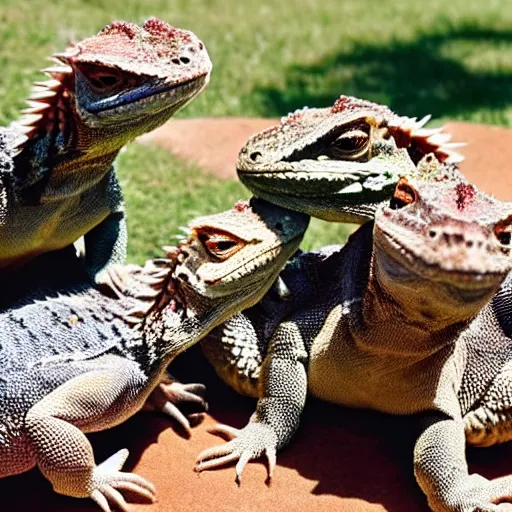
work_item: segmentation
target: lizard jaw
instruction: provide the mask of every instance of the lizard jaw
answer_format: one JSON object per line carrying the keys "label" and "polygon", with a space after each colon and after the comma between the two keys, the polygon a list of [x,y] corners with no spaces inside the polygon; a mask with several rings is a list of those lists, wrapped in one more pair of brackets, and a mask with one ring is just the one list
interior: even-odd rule
{"label": "lizard jaw", "polygon": [[113,105],[111,101],[91,103],[85,108],[77,104],[78,113],[87,125],[94,127],[119,123],[120,119],[129,120],[137,120],[141,116],[151,117],[164,114],[169,117],[199,94],[207,86],[209,79],[209,72],[191,80],[177,84],[170,85],[166,84],[150,89],[142,87],[121,96]]}

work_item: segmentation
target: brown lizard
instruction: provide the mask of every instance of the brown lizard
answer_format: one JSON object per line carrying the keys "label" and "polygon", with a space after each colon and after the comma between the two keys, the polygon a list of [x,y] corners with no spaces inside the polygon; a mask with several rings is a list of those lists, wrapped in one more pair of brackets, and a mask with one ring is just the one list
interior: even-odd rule
{"label": "brown lizard", "polygon": [[454,165],[464,159],[456,150],[465,143],[449,142],[452,136],[441,128],[424,128],[431,116],[426,116],[419,120],[395,114],[386,106],[353,97],[341,96],[330,108],[304,108],[282,118],[280,125],[266,129],[252,136],[240,151],[237,163],[237,170],[240,180],[256,195],[269,201],[328,221],[361,223],[372,219],[378,204],[389,201],[395,186],[401,176],[416,176],[416,163],[431,151],[439,161],[445,164],[444,174],[449,172],[458,179],[464,179]]}
{"label": "brown lizard", "polygon": [[[221,377],[238,390],[259,398],[257,408],[248,425],[240,430],[220,425],[217,430],[233,439],[226,444],[206,450],[198,458],[197,471],[236,461],[237,480],[249,460],[264,455],[268,458],[270,476],[274,468],[277,450],[289,442],[297,429],[307,394],[341,405],[374,409],[391,414],[415,415],[421,430],[414,452],[415,474],[432,507],[435,511],[495,512],[507,506],[497,504],[511,499],[512,481],[509,477],[489,481],[478,475],[469,475],[465,454],[465,441],[480,447],[512,439],[510,397],[512,346],[510,323],[504,326],[492,298],[512,267],[510,255],[512,224],[512,206],[487,196],[465,181],[400,178],[390,203],[377,209],[374,222],[364,224],[350,238],[345,247],[332,246],[314,253],[304,253],[292,260],[281,274],[291,293],[284,298],[271,291],[262,302],[215,330],[206,343],[205,352]],[[420,170],[436,163],[429,154],[419,164]],[[510,296],[511,282],[508,278],[504,286]]]}
{"label": "brown lizard", "polygon": [[122,193],[112,165],[121,148],[136,137],[160,125],[203,90],[209,79],[211,63],[203,43],[191,32],[177,28],[152,17],[141,26],[121,21],[112,22],[96,35],[68,47],[65,52],[53,55],[55,64],[43,70],[50,80],[36,83],[22,117],[2,132],[3,142],[0,205],[0,269],[4,275],[8,269],[16,268],[42,253],[64,248],[85,234],[86,262],[90,274],[99,282],[108,275],[104,271],[110,263],[123,262],[126,254],[126,225]]}

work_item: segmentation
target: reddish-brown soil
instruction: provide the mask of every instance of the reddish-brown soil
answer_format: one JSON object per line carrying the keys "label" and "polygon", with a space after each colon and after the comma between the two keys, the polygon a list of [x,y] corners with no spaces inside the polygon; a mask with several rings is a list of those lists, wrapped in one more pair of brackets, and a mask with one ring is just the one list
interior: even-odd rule
{"label": "reddish-brown soil", "polygon": [[[208,398],[211,412],[200,425],[193,429],[190,440],[177,434],[165,418],[149,414],[138,415],[116,429],[92,436],[97,459],[101,461],[119,449],[127,446],[132,453],[127,468],[156,483],[159,502],[153,505],[140,504],[130,506],[134,512],[258,512],[270,510],[340,512],[384,511],[395,512],[428,511],[425,501],[412,476],[412,428],[407,419],[393,418],[370,412],[349,410],[315,402],[308,405],[301,428],[294,442],[278,456],[278,464],[271,485],[265,485],[265,465],[253,462],[246,468],[241,486],[235,484],[233,466],[199,475],[193,472],[195,456],[203,449],[222,441],[206,432],[208,427],[219,421],[240,427],[246,423],[254,407],[253,401],[238,396],[219,382],[198,355],[193,352],[178,363],[178,372],[209,384]],[[143,139],[157,143],[223,177],[233,177],[237,151],[249,135],[274,122],[266,119],[206,119],[174,121]],[[463,165],[464,172],[482,188],[502,199],[512,199],[512,179],[509,174],[512,160],[512,130],[462,123],[450,123],[446,128],[454,133],[454,139],[471,142],[464,152],[467,158]],[[1,510],[22,512],[96,510],[89,500],[74,500],[55,495],[38,470],[0,481]],[[512,445],[470,452],[471,469],[492,478],[512,472]]]}

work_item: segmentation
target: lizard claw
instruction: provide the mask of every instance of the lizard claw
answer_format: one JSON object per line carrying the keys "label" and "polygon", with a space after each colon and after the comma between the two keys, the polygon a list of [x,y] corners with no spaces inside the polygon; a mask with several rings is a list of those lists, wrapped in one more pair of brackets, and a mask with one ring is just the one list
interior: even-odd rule
{"label": "lizard claw", "polygon": [[[204,398],[205,391],[206,389],[204,385],[196,383],[183,384],[179,382],[166,379],[165,381],[160,383],[158,387],[152,392],[144,408],[146,410],[157,410],[167,415],[175,421],[190,435],[191,426],[189,421],[185,415],[181,412],[177,405],[187,402],[199,406],[202,412],[208,410],[208,405]],[[198,413],[193,413],[189,416],[194,416]]]}
{"label": "lizard claw", "polygon": [[94,282],[101,292],[114,298],[120,299],[129,294],[129,285],[134,281],[131,277],[132,274],[141,268],[136,265],[130,264],[128,265],[112,264],[96,273],[93,277]]}
{"label": "lizard claw", "polygon": [[277,441],[276,435],[270,427],[262,423],[249,423],[244,429],[237,429],[224,425],[217,425],[208,432],[222,434],[227,436],[230,440],[226,444],[216,446],[206,449],[200,453],[196,460],[195,471],[199,472],[217,468],[231,462],[237,461],[235,468],[236,478],[236,482],[240,484],[243,471],[249,461],[256,459],[263,455],[266,455],[268,466],[268,481],[272,478],[273,473],[276,463]]}
{"label": "lizard claw", "polygon": [[135,474],[120,471],[128,456],[128,450],[124,449],[118,452],[96,467],[93,471],[90,486],[90,496],[102,510],[104,512],[112,512],[111,504],[120,510],[128,512],[128,506],[120,490],[128,491],[141,496],[152,502],[156,501],[154,486],[149,482],[143,478]]}

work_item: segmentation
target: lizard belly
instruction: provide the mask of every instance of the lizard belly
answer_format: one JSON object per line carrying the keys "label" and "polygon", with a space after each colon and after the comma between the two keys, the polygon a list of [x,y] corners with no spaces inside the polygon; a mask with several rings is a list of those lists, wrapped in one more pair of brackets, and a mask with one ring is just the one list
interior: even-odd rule
{"label": "lizard belly", "polygon": [[93,209],[87,201],[80,198],[72,198],[64,201],[46,203],[33,206],[25,206],[17,208],[13,213],[12,218],[8,219],[4,225],[0,226],[0,236],[2,240],[0,247],[0,268],[16,267],[42,253],[64,248],[74,242],[106,218],[110,212],[107,200],[101,201],[97,200]]}

